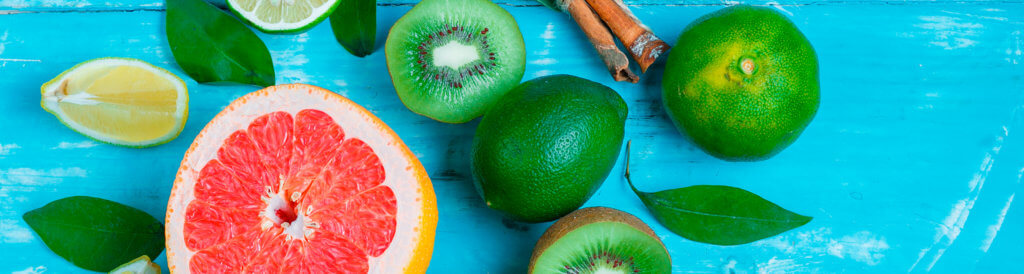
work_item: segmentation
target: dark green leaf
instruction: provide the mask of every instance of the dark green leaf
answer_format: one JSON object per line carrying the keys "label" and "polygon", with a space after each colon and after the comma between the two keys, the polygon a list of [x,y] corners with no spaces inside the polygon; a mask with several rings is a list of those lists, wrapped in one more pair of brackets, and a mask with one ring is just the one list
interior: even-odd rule
{"label": "dark green leaf", "polygon": [[791,212],[751,192],[735,187],[715,185],[698,185],[650,193],[640,191],[633,185],[629,176],[628,161],[629,144],[627,145],[626,178],[633,190],[660,223],[664,225],[671,231],[683,237],[694,241],[719,245],[736,245],[748,243],[773,236],[808,223],[812,218]]}
{"label": "dark green leaf", "polygon": [[537,2],[539,2],[545,6],[555,10],[560,11],[567,12],[562,8],[564,7],[560,6],[563,1],[558,1],[560,3],[555,3],[556,1],[554,0],[537,0]]}
{"label": "dark green leaf", "polygon": [[22,217],[52,251],[75,265],[91,271],[107,272],[122,264],[145,254],[154,259],[164,250],[164,227],[157,219],[142,211],[125,205],[103,199],[84,196],[75,196],[54,201],[40,208],[25,213]]}
{"label": "dark green leaf", "polygon": [[370,54],[374,51],[376,30],[376,5],[375,0],[339,0],[338,6],[330,16],[330,21],[333,32],[338,42],[348,51],[355,56],[362,57]]}
{"label": "dark green leaf", "polygon": [[189,76],[200,83],[215,82],[232,82],[265,86],[274,85],[275,79],[271,56],[265,45],[254,32],[238,20],[203,0],[166,0],[166,33],[169,45],[177,63]]}

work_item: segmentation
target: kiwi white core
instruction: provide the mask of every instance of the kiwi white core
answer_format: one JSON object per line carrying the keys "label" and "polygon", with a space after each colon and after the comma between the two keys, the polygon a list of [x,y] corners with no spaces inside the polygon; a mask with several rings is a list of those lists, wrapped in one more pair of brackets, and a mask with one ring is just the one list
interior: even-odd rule
{"label": "kiwi white core", "polygon": [[465,65],[480,59],[480,57],[477,49],[473,46],[463,44],[456,41],[450,41],[443,46],[434,48],[432,52],[433,59],[432,61],[435,66],[446,66],[454,70],[457,70]]}

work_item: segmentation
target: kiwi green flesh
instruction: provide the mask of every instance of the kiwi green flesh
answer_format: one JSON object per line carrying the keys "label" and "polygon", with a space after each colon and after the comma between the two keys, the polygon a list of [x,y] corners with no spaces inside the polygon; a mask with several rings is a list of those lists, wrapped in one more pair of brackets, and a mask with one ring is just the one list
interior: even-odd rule
{"label": "kiwi green flesh", "polygon": [[581,226],[566,234],[545,249],[534,264],[533,273],[669,273],[671,269],[671,264],[669,256],[659,240],[627,224],[618,222],[597,222]]}
{"label": "kiwi green flesh", "polygon": [[[502,96],[519,83],[525,71],[525,48],[521,34],[513,17],[505,10],[488,0],[424,0],[396,22],[389,33],[385,48],[388,69],[400,100],[413,112],[444,122],[453,123],[465,122],[480,116]],[[446,55],[477,56],[453,63],[463,65],[453,70],[451,61],[445,64],[435,64],[435,59],[446,60],[453,59]],[[447,56],[434,56],[441,53]]]}

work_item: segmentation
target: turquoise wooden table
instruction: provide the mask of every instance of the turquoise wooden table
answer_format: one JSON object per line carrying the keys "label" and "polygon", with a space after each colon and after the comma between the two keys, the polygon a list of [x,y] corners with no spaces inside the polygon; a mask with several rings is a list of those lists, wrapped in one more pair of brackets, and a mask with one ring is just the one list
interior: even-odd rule
{"label": "turquoise wooden table", "polygon": [[[633,140],[633,173],[639,188],[650,191],[699,184],[720,184],[742,187],[796,212],[814,217],[810,223],[781,235],[745,245],[726,247],[701,244],[678,237],[656,222],[622,180],[622,159],[587,206],[610,206],[635,214],[653,227],[671,251],[674,273],[859,272],[1024,273],[1024,208],[1014,195],[1024,191],[1024,59],[1024,3],[1017,1],[748,1],[754,4],[774,6],[797,23],[818,52],[821,67],[821,107],[815,119],[796,143],[769,161],[735,164],[712,158],[689,143],[672,127],[660,104],[662,66],[657,64],[636,84],[613,82],[583,35],[569,17],[525,0],[498,0],[519,22],[527,48],[526,79],[557,73],[571,74],[601,82],[618,91],[628,103],[627,139]],[[82,271],[50,252],[20,217],[24,212],[71,195],[89,195],[125,203],[163,219],[174,176],[184,152],[200,129],[229,102],[257,87],[200,85],[189,79],[173,61],[164,33],[164,8],[161,0],[0,0],[0,145],[0,271],[20,273],[65,273]],[[438,123],[408,111],[398,100],[387,73],[382,49],[364,59],[354,58],[335,42],[328,24],[322,24],[299,35],[260,35],[272,52],[278,83],[309,83],[335,91],[366,107],[394,129],[421,160],[434,182],[440,217],[429,273],[524,273],[533,245],[550,223],[522,224],[506,220],[485,206],[473,188],[468,158],[476,122],[455,125]],[[68,129],[39,107],[39,85],[80,61],[106,56],[137,57],[172,71],[188,83],[191,115],[181,136],[167,144],[146,150],[98,144]],[[685,25],[700,16],[737,1],[627,0],[638,17],[672,45]],[[383,42],[387,29],[416,1],[394,0],[379,3],[379,42]],[[156,262],[167,268],[163,254]]]}

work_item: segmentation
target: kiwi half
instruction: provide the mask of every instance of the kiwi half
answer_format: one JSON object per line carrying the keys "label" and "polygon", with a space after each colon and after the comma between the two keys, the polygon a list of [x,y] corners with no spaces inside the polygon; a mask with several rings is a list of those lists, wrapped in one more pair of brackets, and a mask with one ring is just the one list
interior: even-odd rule
{"label": "kiwi half", "polygon": [[388,69],[399,98],[411,111],[442,122],[453,123],[463,123],[480,116],[503,95],[520,82],[525,70],[525,50],[522,35],[513,17],[505,10],[488,0],[424,0],[416,5],[392,26],[385,44],[385,51]]}
{"label": "kiwi half", "polygon": [[669,273],[671,269],[671,260],[667,250],[655,233],[644,223],[634,216],[625,212],[605,207],[590,207],[577,210],[563,217],[556,222],[542,235],[533,252],[528,273]]}

